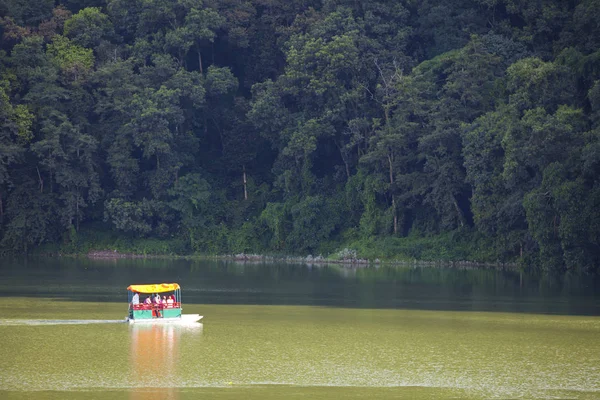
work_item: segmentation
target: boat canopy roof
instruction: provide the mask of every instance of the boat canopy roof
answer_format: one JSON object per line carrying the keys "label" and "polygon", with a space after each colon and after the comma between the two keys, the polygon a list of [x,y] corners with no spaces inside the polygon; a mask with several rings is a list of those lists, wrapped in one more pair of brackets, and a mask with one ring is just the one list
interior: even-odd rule
{"label": "boat canopy roof", "polygon": [[160,293],[174,291],[180,288],[179,284],[175,283],[162,283],[158,284],[152,284],[130,285],[127,290],[134,292],[146,294],[155,293]]}

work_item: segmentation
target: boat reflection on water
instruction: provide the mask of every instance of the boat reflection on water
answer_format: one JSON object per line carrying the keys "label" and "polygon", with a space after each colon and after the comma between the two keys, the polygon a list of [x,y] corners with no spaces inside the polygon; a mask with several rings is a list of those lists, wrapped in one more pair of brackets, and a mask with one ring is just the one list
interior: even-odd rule
{"label": "boat reflection on water", "polygon": [[183,334],[201,334],[203,325],[198,323],[184,325],[174,324],[130,324],[130,365],[131,375],[130,380],[132,389],[130,399],[141,399],[156,398],[174,400],[178,398],[178,384],[177,373],[180,341]]}

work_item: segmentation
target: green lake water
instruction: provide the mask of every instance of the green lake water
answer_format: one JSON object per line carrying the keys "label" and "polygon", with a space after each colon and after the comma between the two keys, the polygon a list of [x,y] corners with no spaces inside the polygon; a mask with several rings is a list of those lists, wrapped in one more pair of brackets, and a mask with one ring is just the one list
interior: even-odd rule
{"label": "green lake water", "polygon": [[[225,263],[213,261],[154,260],[83,260],[50,258],[22,260],[0,259],[0,332],[2,361],[0,365],[0,399],[309,399],[320,398],[379,399],[468,399],[543,398],[600,399],[600,298],[598,277],[539,278],[506,271],[384,267],[358,269],[336,266]],[[131,283],[180,282],[185,312],[203,314],[202,324],[140,326],[123,323],[127,310],[127,286]]]}

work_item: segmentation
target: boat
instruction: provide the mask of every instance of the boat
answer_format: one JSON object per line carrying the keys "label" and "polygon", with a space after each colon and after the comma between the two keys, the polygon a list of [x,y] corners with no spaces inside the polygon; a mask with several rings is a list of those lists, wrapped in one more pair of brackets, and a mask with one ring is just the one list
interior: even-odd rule
{"label": "boat", "polygon": [[[135,284],[127,287],[129,308],[126,321],[130,323],[196,323],[204,317],[197,314],[182,314],[181,297],[181,289],[179,284],[175,283],[161,283],[159,284]],[[146,295],[144,299],[140,298],[140,295]],[[155,300],[158,295],[160,301]]]}

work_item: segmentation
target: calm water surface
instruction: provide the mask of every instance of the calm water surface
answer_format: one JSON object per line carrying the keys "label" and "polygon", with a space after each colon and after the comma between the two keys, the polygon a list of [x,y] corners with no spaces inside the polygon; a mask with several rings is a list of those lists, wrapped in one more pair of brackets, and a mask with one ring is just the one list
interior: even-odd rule
{"label": "calm water surface", "polygon": [[[361,268],[268,264],[241,264],[207,261],[131,260],[101,261],[61,259],[0,260],[0,337],[2,341],[0,372],[0,398],[5,399],[213,399],[349,398],[353,399],[504,398],[555,398],[600,399],[600,286],[597,279],[574,277],[560,279],[528,277],[517,272],[408,268]],[[204,315],[203,323],[189,326],[131,326],[122,322],[127,310],[126,291],[128,284],[173,281],[182,284],[184,312]]]}

